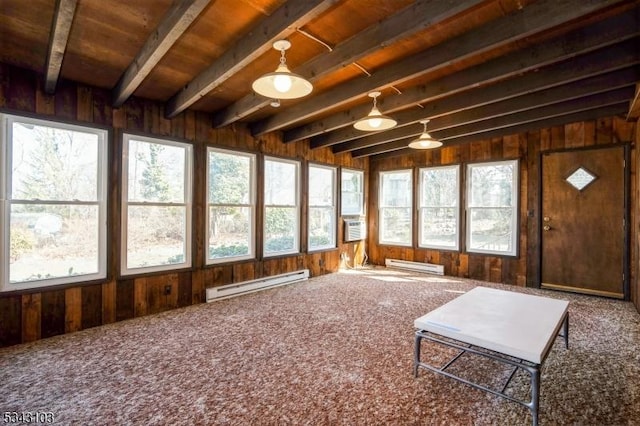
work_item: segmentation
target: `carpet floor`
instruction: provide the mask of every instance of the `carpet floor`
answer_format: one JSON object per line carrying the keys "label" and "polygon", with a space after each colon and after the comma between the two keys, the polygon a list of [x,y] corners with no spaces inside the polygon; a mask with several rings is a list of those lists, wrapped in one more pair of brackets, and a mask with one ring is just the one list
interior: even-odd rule
{"label": "carpet floor", "polygon": [[[244,296],[143,317],[0,350],[0,412],[51,412],[57,424],[84,425],[443,425],[531,425],[531,417],[527,408],[422,369],[417,379],[412,375],[414,319],[479,285],[568,300],[570,316],[570,349],[557,339],[543,367],[539,420],[541,425],[640,425],[640,316],[630,302],[502,285],[449,277],[438,277],[377,268],[341,272]],[[454,367],[490,384],[506,375],[498,364],[462,358]],[[517,376],[510,387],[515,395],[528,393],[528,378]]]}

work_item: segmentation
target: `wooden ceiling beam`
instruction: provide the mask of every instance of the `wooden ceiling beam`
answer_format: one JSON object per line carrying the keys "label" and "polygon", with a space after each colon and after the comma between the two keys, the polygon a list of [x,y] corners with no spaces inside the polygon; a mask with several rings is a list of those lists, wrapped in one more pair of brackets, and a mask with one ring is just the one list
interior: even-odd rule
{"label": "wooden ceiling beam", "polygon": [[[596,76],[605,76],[595,80],[597,85],[613,71],[629,69],[640,62],[640,56],[635,47],[635,39],[614,47],[603,49],[580,57],[571,62],[566,62],[555,65],[486,87],[481,87],[425,104],[421,109],[415,108],[394,114],[394,118],[403,124],[398,128],[342,143],[332,146],[334,153],[349,151],[383,143],[399,138],[413,136],[416,131],[420,131],[422,127],[417,125],[421,119],[430,118],[429,129],[434,131],[460,124],[461,114],[455,113],[468,110],[478,111],[477,107],[488,105],[483,111],[491,109],[490,105],[532,93],[543,91],[543,97],[547,89],[554,90],[556,97],[561,98],[566,95],[564,90],[553,89],[564,84],[571,84],[575,93],[584,93],[589,90],[603,91],[600,89],[591,89],[594,85],[590,79]],[[636,71],[632,69],[625,74],[625,79],[636,77]],[[535,106],[536,98],[531,96],[528,101],[531,107]],[[585,82],[585,87],[579,88],[580,82]],[[567,91],[566,96],[576,96]],[[608,85],[605,79],[604,88]],[[492,108],[500,108],[501,104]]]}
{"label": "wooden ceiling beam", "polygon": [[524,8],[416,54],[381,68],[369,77],[346,82],[282,112],[255,123],[251,126],[252,134],[259,135],[281,129],[362,97],[368,92],[404,82],[427,73],[449,66],[459,61],[479,55],[532,35],[558,26],[567,22],[616,4],[623,0],[595,0],[587,2],[580,0],[567,0],[560,2],[553,0],[540,0]]}
{"label": "wooden ceiling beam", "polygon": [[505,127],[509,127],[543,119],[551,118],[560,115],[592,109],[598,107],[612,105],[627,102],[633,97],[634,91],[634,86],[628,86],[608,91],[603,93],[593,94],[578,98],[551,104],[496,117],[467,124],[431,133],[436,138],[444,142],[449,139],[476,134]]}
{"label": "wooden ceiling beam", "polygon": [[133,93],[167,52],[212,0],[185,0],[183,1],[175,2],[162,21],[149,37],[132,62],[120,78],[113,90],[113,107],[120,107]]}
{"label": "wooden ceiling beam", "polygon": [[45,92],[53,95],[58,81],[67,44],[77,4],[77,0],[57,0],[56,7],[51,27],[47,58],[45,68]]}
{"label": "wooden ceiling beam", "polygon": [[[640,71],[635,66],[626,69],[597,76],[565,85],[562,89],[552,88],[499,102],[458,112],[431,120],[427,128],[431,135],[440,139],[455,136],[461,136],[468,131],[470,125],[486,120],[497,119],[493,123],[497,125],[499,118],[516,113],[535,109],[613,90],[632,87],[640,75]],[[347,151],[370,152],[376,152],[376,146],[383,144],[400,140],[416,138],[422,133],[422,125],[414,125],[405,127],[403,132],[397,132],[394,137],[371,145],[354,146]],[[335,149],[335,153],[346,152],[342,149]]]}
{"label": "wooden ceiling beam", "polygon": [[[543,119],[522,125],[518,125],[487,132],[479,135],[466,136],[451,140],[444,144],[443,148],[481,140],[485,140],[538,130],[555,126],[559,126],[577,122],[593,120],[603,117],[609,117],[624,114],[628,105],[626,102],[614,105],[606,106],[560,116],[549,119]],[[378,161],[403,155],[412,155],[418,153],[417,150],[406,147],[407,141],[404,147],[393,149],[381,150],[376,154],[370,157],[370,161]]]}
{"label": "wooden ceiling beam", "polygon": [[228,50],[210,66],[167,101],[165,115],[169,118],[176,116],[211,91],[263,54],[272,49],[275,41],[286,37],[308,22],[324,12],[339,0],[300,0],[285,3],[271,15],[264,19],[260,23]]}
{"label": "wooden ceiling beam", "polygon": [[[514,53],[488,61],[477,66],[460,71],[431,82],[427,85],[422,85],[406,89],[402,94],[391,97],[381,102],[381,109],[388,114],[392,112],[421,104],[468,89],[507,79],[544,66],[581,55],[601,48],[610,46],[640,35],[640,27],[634,13],[628,13],[599,22],[587,28],[582,28],[566,35]],[[292,142],[311,137],[311,148],[317,148],[333,145],[366,136],[350,126],[355,120],[367,114],[371,107],[367,104],[344,111],[300,127],[284,131],[284,142]]]}
{"label": "wooden ceiling beam", "polygon": [[[612,90],[608,90],[599,96],[591,94],[546,105],[532,105],[530,109],[521,109],[531,97],[525,96],[518,100],[516,107],[519,111],[505,114],[494,117],[487,116],[481,120],[455,127],[442,131],[433,131],[429,128],[429,133],[444,144],[448,144],[450,140],[458,140],[463,137],[476,137],[475,141],[483,138],[476,135],[499,130],[503,128],[510,128],[541,120],[551,119],[555,117],[575,113],[600,107],[624,103],[633,94],[633,87],[630,83],[625,86]],[[418,137],[422,131],[405,135],[393,141],[382,144],[354,150],[350,154],[355,158],[366,156],[406,147],[410,141]],[[507,103],[514,104],[513,100]]]}
{"label": "wooden ceiling beam", "polygon": [[[389,45],[400,39],[405,38],[424,29],[435,25],[483,2],[485,0],[469,0],[457,2],[453,5],[439,0],[419,0],[388,18],[368,27],[364,30],[352,37],[332,48],[331,52],[319,55],[294,70],[296,73],[304,76],[313,82],[324,76],[341,68],[349,65],[383,46]],[[228,125],[257,111],[270,103],[272,99],[267,99],[252,92],[214,116],[213,124],[217,127]]]}

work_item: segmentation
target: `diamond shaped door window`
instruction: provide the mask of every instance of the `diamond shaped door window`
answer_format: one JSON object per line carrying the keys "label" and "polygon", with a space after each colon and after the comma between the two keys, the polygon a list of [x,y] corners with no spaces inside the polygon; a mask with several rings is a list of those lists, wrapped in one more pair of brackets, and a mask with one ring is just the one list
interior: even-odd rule
{"label": "diamond shaped door window", "polygon": [[577,169],[566,178],[566,181],[579,191],[581,191],[587,187],[590,184],[597,179],[597,176],[582,167],[580,167]]}

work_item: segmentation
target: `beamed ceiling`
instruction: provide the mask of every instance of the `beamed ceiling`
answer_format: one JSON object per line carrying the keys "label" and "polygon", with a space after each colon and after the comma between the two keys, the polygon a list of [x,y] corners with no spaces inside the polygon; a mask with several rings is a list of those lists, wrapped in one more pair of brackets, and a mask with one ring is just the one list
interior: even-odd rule
{"label": "beamed ceiling", "polygon": [[[383,158],[413,152],[406,145],[423,131],[419,120],[430,118],[429,132],[448,146],[550,126],[618,114],[630,117],[638,114],[640,1],[588,0],[341,0],[324,1],[282,0],[1,0],[0,5],[0,61],[42,73],[47,91],[53,94],[60,78],[112,90],[113,106],[121,106],[133,96],[162,101],[168,118],[190,109],[212,113],[214,127],[247,124],[255,136],[279,130],[286,144],[309,140],[312,148],[329,147],[336,153],[349,152],[355,157]],[[271,100],[252,93],[251,84],[256,77],[276,69],[280,54],[271,47],[277,39],[288,39],[293,44],[285,56],[290,69],[314,82],[314,92],[303,99],[282,101],[280,107],[271,107]],[[354,130],[352,123],[369,112],[373,103],[367,94],[375,89],[382,92],[378,102],[380,110],[398,121],[397,128],[373,134]]]}

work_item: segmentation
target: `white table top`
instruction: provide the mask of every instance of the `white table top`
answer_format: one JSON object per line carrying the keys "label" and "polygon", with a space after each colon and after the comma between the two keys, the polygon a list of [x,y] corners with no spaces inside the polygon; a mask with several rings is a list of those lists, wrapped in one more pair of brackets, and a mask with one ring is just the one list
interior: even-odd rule
{"label": "white table top", "polygon": [[415,328],[431,332],[463,342],[535,363],[541,365],[562,324],[562,320],[568,308],[568,301],[554,299],[482,287],[477,287],[414,321]]}

